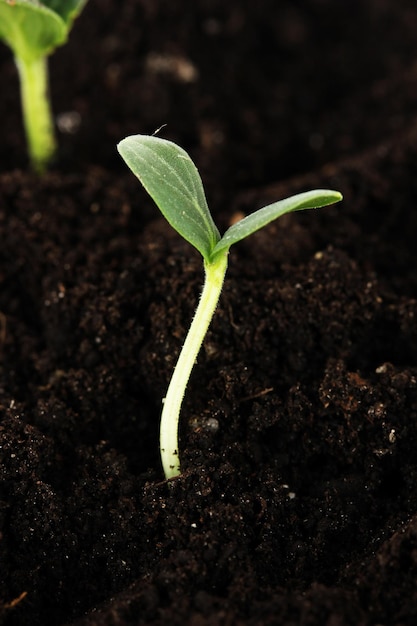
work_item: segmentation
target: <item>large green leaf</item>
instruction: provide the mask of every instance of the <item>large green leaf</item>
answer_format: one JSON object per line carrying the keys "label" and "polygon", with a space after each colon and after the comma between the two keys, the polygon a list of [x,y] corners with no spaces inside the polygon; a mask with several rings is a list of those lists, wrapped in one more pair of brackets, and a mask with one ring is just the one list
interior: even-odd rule
{"label": "large green leaf", "polygon": [[318,208],[338,202],[343,198],[339,192],[325,189],[319,189],[306,192],[278,201],[260,209],[249,215],[233,225],[228,229],[212,251],[212,258],[219,254],[223,253],[230,248],[230,246],[255,232],[272,221],[287,213],[307,209]]}
{"label": "large green leaf", "polygon": [[201,253],[205,260],[209,260],[214,247],[220,239],[219,233],[214,223],[208,208],[200,175],[190,157],[182,148],[171,142],[155,136],[135,135],[126,138],[118,144],[118,151],[132,171],[138,178],[172,227]]}

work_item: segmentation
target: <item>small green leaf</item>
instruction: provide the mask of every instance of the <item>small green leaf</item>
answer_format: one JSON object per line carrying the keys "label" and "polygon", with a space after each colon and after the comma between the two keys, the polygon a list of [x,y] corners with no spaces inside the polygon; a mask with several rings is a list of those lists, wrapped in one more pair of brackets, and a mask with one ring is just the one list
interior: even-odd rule
{"label": "small green leaf", "polygon": [[10,3],[5,0],[0,0],[0,36],[12,49],[14,56],[27,62],[49,54],[57,46],[66,42],[67,30],[65,24],[61,18],[47,7],[32,0],[16,0]]}
{"label": "small green leaf", "polygon": [[40,2],[33,0],[0,0],[0,37],[12,50],[15,57],[26,62],[29,62],[49,54],[57,47],[65,43],[73,21],[85,4],[87,0],[47,0]]}
{"label": "small green leaf", "polygon": [[52,10],[60,16],[68,26],[71,26],[73,20],[76,18],[83,8],[87,1],[88,0],[43,0],[43,4]]}
{"label": "small green leaf", "polygon": [[256,211],[230,227],[213,249],[212,254],[212,258],[229,249],[231,245],[245,238],[279,217],[287,213],[307,209],[318,208],[338,202],[342,199],[342,195],[336,191],[322,189],[318,189],[293,196],[271,204]]}
{"label": "small green leaf", "polygon": [[208,208],[201,179],[196,167],[187,153],[174,143],[155,136],[135,135],[126,138],[118,144],[118,150],[125,162],[140,181],[167,220],[175,230],[198,250],[205,260],[209,260],[214,247],[220,239],[219,233],[214,223]]}

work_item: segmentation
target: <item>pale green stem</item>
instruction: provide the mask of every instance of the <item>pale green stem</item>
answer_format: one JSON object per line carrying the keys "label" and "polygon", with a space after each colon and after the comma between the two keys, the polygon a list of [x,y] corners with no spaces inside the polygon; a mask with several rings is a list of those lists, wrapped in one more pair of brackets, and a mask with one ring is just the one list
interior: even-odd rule
{"label": "pale green stem", "polygon": [[53,121],[49,98],[48,85],[48,62],[47,57],[43,56],[30,61],[16,58],[16,64],[20,75],[21,97],[24,122],[30,160],[34,170],[41,173],[46,169],[54,154],[56,147]]}
{"label": "pale green stem", "polygon": [[167,479],[180,475],[180,466],[178,432],[180,411],[186,388],[192,369],[216,308],[222,288],[227,267],[228,250],[210,264],[205,263],[205,282],[199,303],[179,357],[168,388],[162,412],[160,428],[160,447],[161,457],[164,473]]}

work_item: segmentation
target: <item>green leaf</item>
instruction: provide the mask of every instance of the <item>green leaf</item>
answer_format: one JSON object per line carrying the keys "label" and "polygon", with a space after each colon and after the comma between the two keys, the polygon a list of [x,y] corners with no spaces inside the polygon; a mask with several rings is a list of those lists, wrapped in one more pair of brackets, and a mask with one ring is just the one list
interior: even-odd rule
{"label": "green leaf", "polygon": [[125,138],[118,145],[118,150],[125,162],[140,181],[167,220],[175,230],[198,250],[205,260],[209,260],[214,247],[220,239],[219,233],[214,223],[208,208],[200,175],[190,157],[182,148],[171,142],[155,136],[136,135]]}
{"label": "green leaf", "polygon": [[60,16],[68,26],[71,26],[72,22],[79,14],[88,0],[43,0],[43,4],[52,10]]}
{"label": "green leaf", "polygon": [[58,45],[65,43],[67,30],[62,19],[48,8],[32,0],[16,0],[13,4],[4,0],[0,0],[0,36],[10,47],[16,57],[28,62],[35,59],[48,54]]}
{"label": "green leaf", "polygon": [[256,211],[230,227],[213,249],[212,254],[212,259],[219,254],[223,253],[230,248],[231,245],[247,237],[272,221],[285,214],[290,212],[323,207],[338,202],[342,200],[342,196],[339,192],[325,189],[319,189],[302,193],[271,204]]}
{"label": "green leaf", "polygon": [[28,62],[49,54],[58,46],[64,44],[67,40],[69,31],[73,20],[83,7],[87,0],[48,0],[41,2],[34,0],[0,0],[0,37],[12,50],[15,57]]}

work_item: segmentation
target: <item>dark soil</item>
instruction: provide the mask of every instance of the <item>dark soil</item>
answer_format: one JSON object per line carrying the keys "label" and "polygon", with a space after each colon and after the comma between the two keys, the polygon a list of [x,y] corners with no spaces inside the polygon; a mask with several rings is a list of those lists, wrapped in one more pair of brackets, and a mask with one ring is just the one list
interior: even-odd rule
{"label": "dark soil", "polygon": [[[0,49],[2,143],[0,147],[0,524],[0,624],[8,626],[68,625],[305,626],[400,626],[417,623],[417,113],[417,7],[415,1],[246,0],[134,1],[90,0],[67,44],[51,58],[51,91],[59,128],[60,153],[51,171],[40,180],[28,171],[20,114],[16,71],[8,49]],[[169,485],[163,480],[157,448],[160,406],[202,285],[202,260],[164,221],[117,154],[114,144],[129,133],[150,133],[166,122],[163,136],[174,139],[192,154],[205,182],[209,201],[222,231],[238,215],[295,192],[323,186],[341,190],[345,199],[339,206],[288,216],[234,247],[220,304],[192,375],[182,411],[181,444],[184,474]]]}

